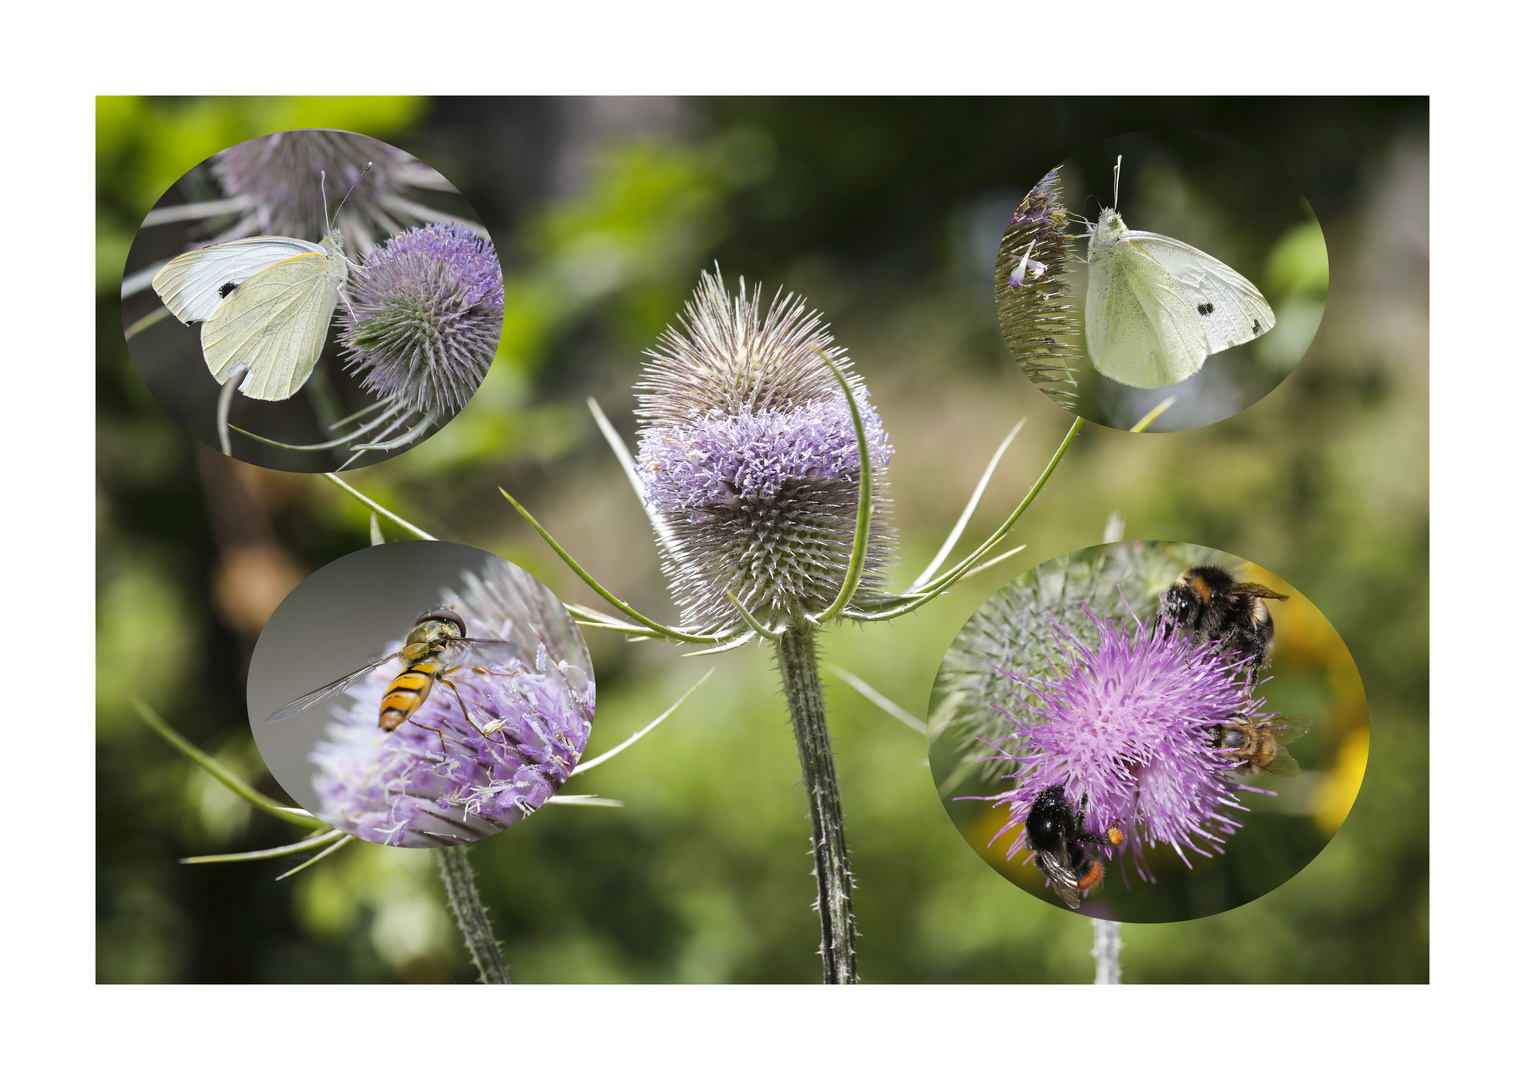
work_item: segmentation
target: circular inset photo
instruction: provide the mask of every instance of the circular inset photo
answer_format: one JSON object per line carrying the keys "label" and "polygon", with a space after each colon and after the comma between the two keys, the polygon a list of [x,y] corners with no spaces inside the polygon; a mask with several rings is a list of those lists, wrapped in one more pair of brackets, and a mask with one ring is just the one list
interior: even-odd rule
{"label": "circular inset photo", "polygon": [[594,712],[595,689],[588,649],[567,610],[535,577],[496,556],[457,544],[417,541],[377,545],[341,558],[310,576],[281,603],[266,625],[253,652],[248,679],[248,704],[255,741],[271,773],[294,800],[333,827],[374,843],[407,847],[445,847],[493,835],[538,810],[568,779],[586,747]]}
{"label": "circular inset photo", "polygon": [[930,708],[929,759],[944,807],[967,842],[992,868],[1036,897],[1112,922],[1164,922],[1210,916],[1257,899],[1294,876],[1323,849],[1344,822],[1364,776],[1368,742],[1367,699],[1350,653],[1324,616],[1288,582],[1229,554],[1187,544],[1131,541],[1086,548],[1043,564],[1019,576],[982,605],[957,636],[939,671]]}
{"label": "circular inset photo", "polygon": [[1186,430],[1225,419],[1249,407],[1281,383],[1306,353],[1322,319],[1328,287],[1328,259],[1322,230],[1307,200],[1273,162],[1227,138],[1187,131],[1151,130],[1117,136],[1076,154],[1042,176],[1016,209],[1000,244],[995,277],[995,299],[1000,329],[1013,358],[1041,391],[1069,411],[1116,429],[1161,432]]}
{"label": "circular inset photo", "polygon": [[501,334],[504,305],[503,276],[494,246],[469,205],[440,174],[407,153],[370,137],[342,131],[305,128],[266,136],[232,146],[192,169],[165,194],[145,219],[129,252],[122,289],[124,330],[135,367],[156,400],[189,432],[215,449],[253,464],[290,471],[333,471],[376,463],[419,443],[450,420],[470,400],[491,364]]}

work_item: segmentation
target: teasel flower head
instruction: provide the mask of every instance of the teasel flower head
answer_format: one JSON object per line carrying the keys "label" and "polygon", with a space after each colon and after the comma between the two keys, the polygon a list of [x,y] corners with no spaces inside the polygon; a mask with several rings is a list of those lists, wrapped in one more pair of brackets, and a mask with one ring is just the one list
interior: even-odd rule
{"label": "teasel flower head", "polygon": [[505,295],[501,269],[491,241],[451,222],[416,228],[396,236],[370,253],[351,275],[347,289],[349,303],[341,312],[347,368],[361,374],[363,387],[384,402],[400,403],[417,414],[452,415],[467,404],[492,363],[502,328]]}
{"label": "teasel flower head", "polygon": [[325,129],[297,129],[252,139],[224,150],[213,159],[212,172],[226,196],[245,205],[243,220],[233,235],[276,235],[315,239],[328,232],[327,214],[334,214],[342,200],[341,230],[364,253],[378,240],[419,219],[420,207],[410,199],[414,188],[429,189],[448,188],[436,172],[401,150],[373,138],[349,132]]}
{"label": "teasel flower head", "polygon": [[828,609],[842,587],[852,552],[859,497],[860,461],[850,407],[826,360],[845,376],[861,415],[873,473],[874,502],[864,575],[857,596],[871,595],[881,583],[891,548],[885,473],[892,450],[867,391],[818,315],[792,294],[777,296],[764,312],[759,289],[728,294],[717,271],[703,276],[676,329],[665,330],[639,384],[639,469],[648,502],[662,522],[664,564],[674,596],[688,621],[700,628],[735,622],[737,602],[760,621],[773,625]]}
{"label": "teasel flower head", "polygon": [[[387,733],[377,725],[381,702],[395,669],[385,665],[351,689],[310,760],[319,768],[313,783],[321,801],[318,816],[335,827],[371,842],[404,847],[450,846],[491,835],[534,813],[567,781],[587,745],[596,701],[586,650],[574,629],[564,635],[556,627],[571,624],[564,609],[539,627],[529,615],[543,605],[543,587],[523,590],[523,596],[507,595],[491,569],[454,608],[466,623],[468,636],[509,640],[519,647],[519,657],[494,661],[487,671],[457,671],[449,685],[437,684],[413,718]],[[503,617],[509,610],[522,618]]]}
{"label": "teasel flower head", "polygon": [[1230,760],[1210,746],[1212,725],[1253,722],[1267,717],[1265,704],[1244,681],[1243,660],[1227,656],[1211,641],[1195,647],[1182,635],[1160,635],[1137,619],[1131,632],[1109,618],[1090,615],[1100,636],[1092,645],[1055,623],[1053,633],[1064,657],[1044,676],[1007,675],[1019,686],[1024,702],[1008,715],[1011,729],[1000,756],[1015,766],[1015,789],[993,799],[1010,813],[996,838],[1016,832],[1007,851],[1008,860],[1025,850],[1021,830],[1040,791],[1060,784],[1074,806],[1087,799],[1085,827],[1097,833],[1119,827],[1133,867],[1144,880],[1152,880],[1143,848],[1168,845],[1190,866],[1192,852],[1210,857],[1241,824],[1229,814],[1245,811]]}
{"label": "teasel flower head", "polygon": [[1070,239],[1063,230],[1071,217],[1063,204],[1057,168],[1045,175],[1023,200],[1008,225],[999,249],[995,275],[995,293],[998,321],[1006,345],[1022,370],[1046,395],[1073,412],[1076,408],[1075,377],[1071,361],[1079,358],[1075,309],[1069,301],[1070,287],[1065,277],[1070,255]]}

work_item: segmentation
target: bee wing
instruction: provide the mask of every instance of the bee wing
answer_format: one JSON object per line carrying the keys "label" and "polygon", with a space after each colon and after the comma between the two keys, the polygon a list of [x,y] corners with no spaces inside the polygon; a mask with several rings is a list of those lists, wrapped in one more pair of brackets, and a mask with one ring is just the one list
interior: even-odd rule
{"label": "bee wing", "polygon": [[1300,775],[1300,766],[1284,746],[1278,746],[1278,750],[1274,759],[1265,767],[1265,771],[1284,778],[1292,778]]}
{"label": "bee wing", "polygon": [[1286,600],[1288,596],[1277,592],[1262,584],[1250,581],[1239,581],[1225,591],[1231,594],[1256,596],[1269,599]]}
{"label": "bee wing", "polygon": [[1078,909],[1080,902],[1078,890],[1078,880],[1067,863],[1045,852],[1037,852],[1040,868],[1053,885],[1057,894],[1071,909]]}
{"label": "bee wing", "polygon": [[1299,715],[1283,715],[1269,722],[1268,729],[1280,744],[1287,745],[1301,737],[1309,731],[1311,724],[1310,718]]}
{"label": "bee wing", "polygon": [[400,656],[400,651],[368,663],[359,669],[291,702],[268,717],[265,723],[274,723],[288,719],[347,690],[384,664]]}
{"label": "bee wing", "polygon": [[454,648],[451,658],[451,663],[500,669],[509,663],[516,660],[523,664],[524,660],[522,652],[514,643],[502,640],[462,638]]}

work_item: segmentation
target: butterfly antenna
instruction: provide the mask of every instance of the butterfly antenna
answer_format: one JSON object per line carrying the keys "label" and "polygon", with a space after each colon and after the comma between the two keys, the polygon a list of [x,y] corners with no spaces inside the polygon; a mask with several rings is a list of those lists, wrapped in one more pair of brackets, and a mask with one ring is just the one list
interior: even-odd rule
{"label": "butterfly antenna", "polygon": [[1118,155],[1116,163],[1114,167],[1114,203],[1113,201],[1114,210],[1118,205],[1118,194],[1120,179],[1120,171],[1122,156]]}
{"label": "butterfly antenna", "polygon": [[[339,207],[335,209],[334,216],[331,220],[336,222],[338,214],[350,195],[373,166],[373,162],[367,162],[367,164],[344,197],[341,201]],[[326,212],[326,198],[325,200],[325,214]]]}

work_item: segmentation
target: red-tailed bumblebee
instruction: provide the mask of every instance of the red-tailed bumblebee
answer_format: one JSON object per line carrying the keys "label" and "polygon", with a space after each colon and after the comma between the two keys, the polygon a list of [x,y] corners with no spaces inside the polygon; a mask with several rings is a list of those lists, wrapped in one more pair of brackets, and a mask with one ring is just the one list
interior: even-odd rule
{"label": "red-tailed bumblebee", "polygon": [[1258,583],[1238,580],[1217,565],[1200,565],[1184,571],[1172,586],[1160,596],[1159,628],[1167,634],[1179,629],[1196,645],[1208,640],[1215,640],[1250,659],[1249,678],[1254,681],[1270,649],[1274,632],[1273,622],[1265,599],[1287,600],[1287,596]]}
{"label": "red-tailed bumblebee", "polygon": [[1066,796],[1062,785],[1054,785],[1040,791],[1025,822],[1025,844],[1037,854],[1039,866],[1060,897],[1072,909],[1079,909],[1081,892],[1101,884],[1104,874],[1104,865],[1083,843],[1114,846],[1122,843],[1123,835],[1115,826],[1104,835],[1084,831],[1084,818],[1088,797],[1083,795],[1078,813]]}

